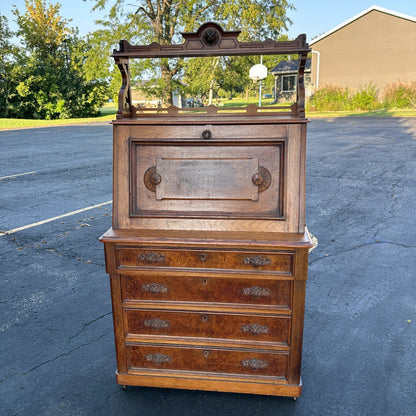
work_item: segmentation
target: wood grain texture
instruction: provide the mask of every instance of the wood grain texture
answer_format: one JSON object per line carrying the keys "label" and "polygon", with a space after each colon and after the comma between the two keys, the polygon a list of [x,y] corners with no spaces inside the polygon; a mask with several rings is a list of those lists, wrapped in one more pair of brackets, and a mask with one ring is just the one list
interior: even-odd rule
{"label": "wood grain texture", "polygon": [[[280,353],[260,352],[255,350],[243,351],[203,348],[164,347],[147,345],[135,346],[128,346],[130,370],[141,369],[172,370],[184,370],[192,372],[204,372],[224,374],[230,374],[264,376],[275,377],[285,381],[287,377],[288,353]],[[162,354],[167,358],[164,360],[157,361],[157,357],[151,357],[155,354]]]}
{"label": "wood grain texture", "polygon": [[169,247],[163,248],[152,249],[117,246],[116,251],[116,257],[117,267],[121,270],[128,268],[137,268],[135,269],[154,267],[169,268],[173,269],[178,268],[186,269],[188,271],[193,268],[198,269],[221,269],[265,272],[289,276],[292,275],[293,253],[287,252],[266,251],[264,252],[245,250],[246,251],[228,250],[193,250],[189,249],[185,250],[178,248],[173,249]]}
{"label": "wood grain texture", "polygon": [[173,275],[161,276],[144,272],[140,275],[122,276],[122,302],[147,301],[163,301],[219,303],[247,305],[265,305],[272,306],[278,309],[291,309],[291,288],[292,284],[291,280],[249,279],[243,277],[235,278],[227,278],[205,273],[201,276],[186,275],[178,276]]}

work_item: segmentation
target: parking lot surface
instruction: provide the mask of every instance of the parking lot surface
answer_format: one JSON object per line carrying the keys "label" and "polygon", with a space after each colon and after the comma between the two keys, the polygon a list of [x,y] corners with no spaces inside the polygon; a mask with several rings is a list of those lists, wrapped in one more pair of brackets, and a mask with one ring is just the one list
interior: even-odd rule
{"label": "parking lot surface", "polygon": [[112,131],[109,125],[84,125],[8,131],[0,131],[0,277],[0,415],[228,415],[320,415],[414,415],[416,410],[416,330],[416,118],[363,118],[313,119],[308,127],[307,186],[307,226],[320,242],[310,256],[306,300],[302,370],[303,394],[298,400],[257,395],[131,387],[124,391],[115,383],[115,357],[109,284],[105,269],[102,244],[97,240],[111,225],[112,155]]}

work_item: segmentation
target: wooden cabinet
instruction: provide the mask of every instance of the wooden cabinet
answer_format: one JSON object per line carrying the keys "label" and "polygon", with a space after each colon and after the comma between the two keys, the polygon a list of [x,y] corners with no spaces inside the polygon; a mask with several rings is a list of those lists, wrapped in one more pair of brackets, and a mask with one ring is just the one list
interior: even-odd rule
{"label": "wooden cabinet", "polygon": [[[123,86],[120,92],[117,120],[113,122],[114,130],[113,226],[101,239],[105,244],[106,268],[110,274],[117,359],[117,380],[118,384],[196,389],[291,396],[301,395],[302,384],[300,376],[304,309],[308,251],[311,245],[304,223],[306,124],[304,116],[303,70],[308,48],[303,36],[291,42],[263,42],[245,44],[237,40],[238,32],[223,32],[219,26],[209,22],[193,34],[184,34],[185,41],[183,45],[138,47],[122,41],[114,56],[123,76]],[[137,109],[131,103],[128,72],[128,59],[158,56],[206,56],[214,54],[299,53],[298,101],[288,108],[274,107],[258,108],[252,105],[230,114],[212,106],[193,112],[172,107],[155,110]],[[215,33],[216,45],[208,45],[204,35],[208,30]]]}

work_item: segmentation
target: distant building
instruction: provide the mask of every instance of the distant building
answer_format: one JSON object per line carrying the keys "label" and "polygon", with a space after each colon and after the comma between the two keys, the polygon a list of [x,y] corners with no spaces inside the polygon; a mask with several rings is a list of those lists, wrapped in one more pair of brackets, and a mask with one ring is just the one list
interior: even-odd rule
{"label": "distant building", "polygon": [[354,89],[358,89],[367,85],[371,82],[376,85],[380,93],[388,83],[416,81],[416,18],[376,6],[372,6],[364,11],[309,42],[313,50],[312,57],[312,84],[315,89],[326,84],[337,85]]}
{"label": "distant building", "polygon": [[[291,102],[296,101],[296,92],[297,78],[299,59],[290,59],[278,63],[270,72],[275,77],[274,94],[274,102],[278,103]],[[309,96],[311,92],[311,59],[306,59],[304,79],[305,84],[306,96]]]}

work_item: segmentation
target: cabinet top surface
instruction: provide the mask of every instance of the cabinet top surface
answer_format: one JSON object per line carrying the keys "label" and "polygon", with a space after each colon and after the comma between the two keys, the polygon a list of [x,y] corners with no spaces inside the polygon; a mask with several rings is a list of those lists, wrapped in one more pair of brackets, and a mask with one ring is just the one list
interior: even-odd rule
{"label": "cabinet top surface", "polygon": [[115,230],[111,228],[101,236],[100,241],[107,243],[133,243],[143,242],[159,244],[162,243],[168,244],[178,242],[185,244],[199,244],[207,246],[214,245],[245,245],[249,244],[254,247],[259,246],[281,246],[297,248],[309,248],[313,246],[312,242],[307,232],[303,233],[259,233],[206,231],[186,231],[166,230],[162,231],[156,230]]}

